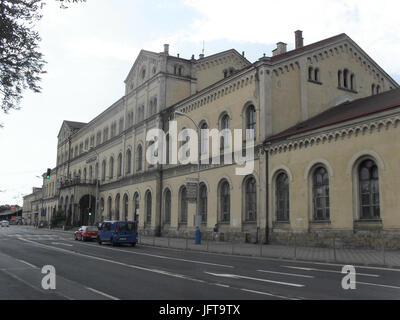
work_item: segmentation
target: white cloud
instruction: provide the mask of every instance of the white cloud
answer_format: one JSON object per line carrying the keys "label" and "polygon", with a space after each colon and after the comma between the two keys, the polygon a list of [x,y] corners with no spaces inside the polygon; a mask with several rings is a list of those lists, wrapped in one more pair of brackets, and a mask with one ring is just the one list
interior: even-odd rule
{"label": "white cloud", "polygon": [[400,55],[400,25],[398,18],[400,3],[394,0],[383,0],[379,2],[368,0],[347,0],[325,1],[318,0],[300,1],[295,0],[281,1],[249,0],[245,1],[229,0],[183,0],[183,4],[201,13],[201,18],[196,19],[187,29],[179,33],[175,38],[177,42],[193,41],[198,42],[203,40],[208,41],[223,39],[232,41],[271,44],[281,41],[288,43],[289,47],[293,48],[294,38],[294,31],[299,29],[304,31],[305,44],[314,42],[341,33],[345,33],[349,36],[387,71],[393,73],[400,74],[400,59],[393,59]]}

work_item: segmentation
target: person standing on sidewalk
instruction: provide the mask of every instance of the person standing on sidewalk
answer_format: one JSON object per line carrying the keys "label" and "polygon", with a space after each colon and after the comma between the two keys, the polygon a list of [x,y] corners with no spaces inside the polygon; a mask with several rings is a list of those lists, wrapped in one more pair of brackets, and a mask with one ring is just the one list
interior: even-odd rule
{"label": "person standing on sidewalk", "polygon": [[218,226],[216,223],[215,226],[213,230],[213,240],[217,240],[218,236]]}

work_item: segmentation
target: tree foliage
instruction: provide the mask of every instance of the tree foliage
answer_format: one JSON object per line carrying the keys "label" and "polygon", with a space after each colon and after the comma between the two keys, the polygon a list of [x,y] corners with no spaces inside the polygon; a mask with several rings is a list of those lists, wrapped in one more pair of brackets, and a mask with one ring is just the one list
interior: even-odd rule
{"label": "tree foliage", "polygon": [[[40,92],[41,89],[39,85],[41,78],[41,74],[45,73],[44,68],[46,62],[43,58],[43,54],[39,50],[39,43],[41,39],[38,32],[34,30],[35,23],[42,18],[40,12],[46,2],[43,0],[0,0],[0,88],[1,108],[5,113],[11,109],[18,109],[22,94],[24,89],[29,89],[35,92]],[[55,0],[60,2],[60,8],[67,8],[66,3],[83,2],[87,0]]]}

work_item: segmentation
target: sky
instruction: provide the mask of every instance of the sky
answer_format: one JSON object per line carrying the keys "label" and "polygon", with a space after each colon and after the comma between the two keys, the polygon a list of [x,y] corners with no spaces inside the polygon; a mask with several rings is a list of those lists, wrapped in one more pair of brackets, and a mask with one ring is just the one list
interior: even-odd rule
{"label": "sky", "polygon": [[244,1],[228,0],[89,0],[82,4],[71,4],[68,9],[61,9],[56,1],[48,0],[42,11],[43,17],[35,26],[42,38],[40,49],[46,61],[46,74],[41,78],[42,93],[25,92],[18,111],[14,110],[6,114],[0,113],[0,122],[4,126],[0,131],[0,204],[22,204],[23,196],[32,192],[32,187],[40,187],[42,183],[41,175],[48,169],[56,166],[57,136],[63,120],[88,122],[124,95],[124,81],[140,50],[144,49],[161,53],[164,43],[170,44],[170,54],[190,59],[193,53],[197,59],[203,48],[206,56],[225,50],[233,48],[240,52],[244,51],[247,59],[254,62],[265,54],[270,57],[278,41],[286,42],[289,50],[294,49],[294,30],[302,30],[305,45],[345,32],[351,38],[394,79],[400,84],[400,24],[398,20],[400,2],[391,0],[372,1],[368,0],[320,0],[286,1],[250,0]]}

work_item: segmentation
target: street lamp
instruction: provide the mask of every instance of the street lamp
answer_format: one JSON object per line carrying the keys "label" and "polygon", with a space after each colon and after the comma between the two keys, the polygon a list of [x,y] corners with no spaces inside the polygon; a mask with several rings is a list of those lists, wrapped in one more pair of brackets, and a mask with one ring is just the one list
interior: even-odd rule
{"label": "street lamp", "polygon": [[[199,222],[200,218],[199,211],[199,206],[200,198],[199,200],[200,190],[200,145],[201,147],[200,138],[200,128],[191,117],[184,113],[179,111],[175,111],[174,114],[185,117],[192,121],[197,130],[198,142],[198,148],[197,152],[198,156],[197,171],[197,181],[196,208],[195,222],[196,232],[196,244],[200,244],[200,231],[199,226],[200,228]],[[198,239],[197,237],[198,234]]]}

